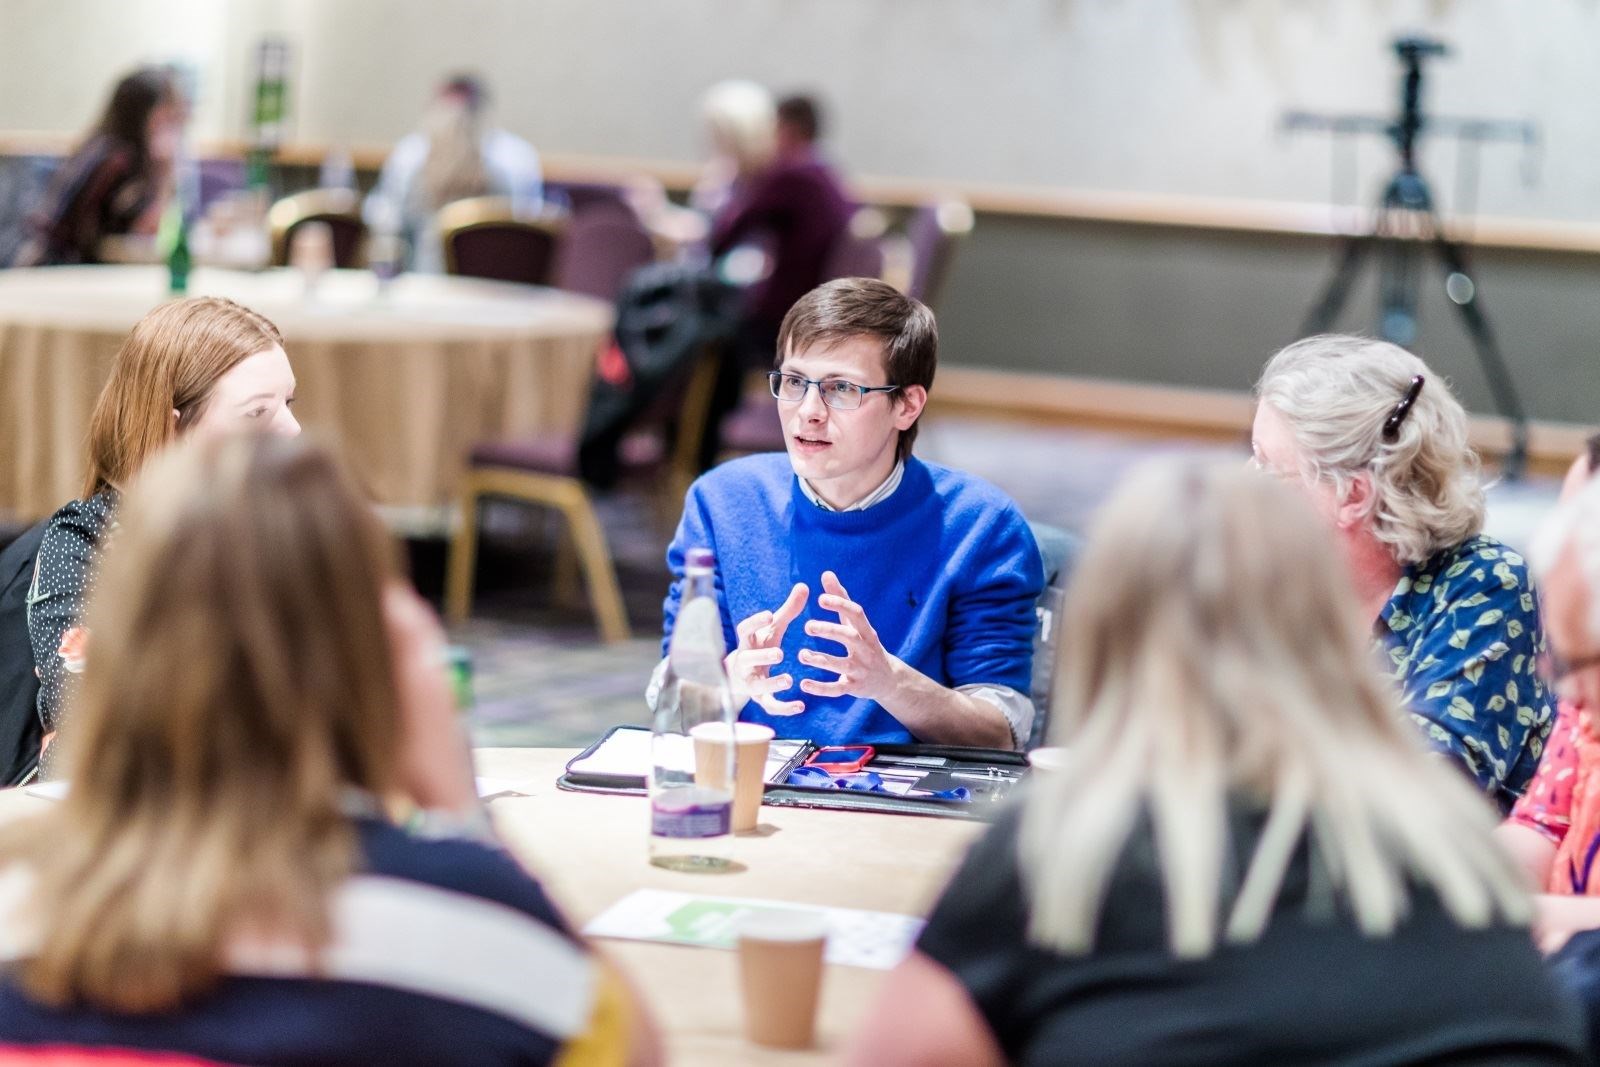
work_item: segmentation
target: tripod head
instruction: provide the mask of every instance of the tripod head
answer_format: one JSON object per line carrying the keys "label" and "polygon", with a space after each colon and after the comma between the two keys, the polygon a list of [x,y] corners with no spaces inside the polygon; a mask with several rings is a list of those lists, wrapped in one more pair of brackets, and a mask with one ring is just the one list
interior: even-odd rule
{"label": "tripod head", "polygon": [[1448,55],[1448,50],[1442,42],[1418,36],[1406,36],[1396,40],[1393,46],[1404,68],[1401,106],[1399,116],[1388,132],[1399,150],[1403,173],[1415,173],[1415,142],[1424,125],[1420,104],[1422,77],[1422,60],[1427,57]]}

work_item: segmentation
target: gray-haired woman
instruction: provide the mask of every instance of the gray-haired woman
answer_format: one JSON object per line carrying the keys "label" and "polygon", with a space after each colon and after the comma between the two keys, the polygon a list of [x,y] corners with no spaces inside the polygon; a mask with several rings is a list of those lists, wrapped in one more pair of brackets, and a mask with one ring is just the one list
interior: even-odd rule
{"label": "gray-haired woman", "polygon": [[1460,762],[1504,813],[1526,791],[1551,728],[1554,710],[1535,665],[1544,645],[1538,607],[1523,557],[1482,532],[1485,504],[1477,457],[1467,442],[1466,414],[1442,378],[1414,355],[1388,342],[1326,334],[1291,344],[1270,359],[1255,390],[1259,401],[1251,438],[1256,464],[1302,489],[1337,535],[1339,552],[1373,632],[1373,643],[1428,742]]}

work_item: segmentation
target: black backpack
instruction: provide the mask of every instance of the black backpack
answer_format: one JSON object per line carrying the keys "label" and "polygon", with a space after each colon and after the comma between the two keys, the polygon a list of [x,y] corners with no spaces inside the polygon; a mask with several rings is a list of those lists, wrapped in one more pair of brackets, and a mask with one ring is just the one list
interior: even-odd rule
{"label": "black backpack", "polygon": [[653,405],[670,399],[676,387],[685,382],[697,356],[709,346],[725,342],[731,335],[739,313],[740,291],[718,279],[709,268],[663,263],[643,266],[631,275],[617,298],[615,344],[598,359],[579,449],[579,471],[586,482],[602,489],[614,484],[619,473],[617,449],[624,436]]}
{"label": "black backpack", "polygon": [[0,785],[15,786],[31,775],[37,767],[44,732],[36,704],[40,687],[27,622],[27,599],[34,575],[35,563],[48,520],[37,523],[0,552]]}

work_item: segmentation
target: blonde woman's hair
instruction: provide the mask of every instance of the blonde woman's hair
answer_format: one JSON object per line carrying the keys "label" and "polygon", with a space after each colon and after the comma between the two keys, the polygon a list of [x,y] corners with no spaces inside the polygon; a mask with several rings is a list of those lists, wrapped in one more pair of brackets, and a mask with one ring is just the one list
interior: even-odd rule
{"label": "blonde woman's hair", "polygon": [[741,80],[728,80],[712,85],[702,100],[702,115],[708,129],[719,146],[731,154],[741,176],[758,172],[772,160],[776,146],[776,104],[770,92],[758,83]]}
{"label": "blonde woman's hair", "polygon": [[[1485,499],[1478,457],[1468,443],[1466,413],[1446,382],[1415,355],[1389,342],[1347,335],[1318,335],[1288,345],[1269,360],[1255,388],[1256,398],[1282,415],[1296,441],[1304,478],[1331,483],[1341,496],[1355,477],[1370,476],[1373,489],[1371,517],[1375,536],[1403,563],[1418,563],[1479,533],[1485,520]],[[1426,381],[1392,441],[1384,438],[1384,425],[1418,374]]]}
{"label": "blonde woman's hair", "polygon": [[165,1010],[211,987],[221,974],[226,939],[241,932],[293,939],[315,953],[330,937],[329,894],[354,867],[356,843],[344,806],[351,787],[383,796],[396,784],[399,739],[394,672],[380,600],[397,573],[389,538],[352,479],[328,453],[300,439],[256,434],[186,444],[153,461],[128,492],[88,617],[92,646],[71,734],[63,735],[71,788],[63,802],[38,818],[0,830],[0,864],[26,872],[32,887],[18,914],[23,929],[37,931],[38,951],[20,967],[29,994],[50,1005],[84,1003],[103,1010],[142,1012]]}
{"label": "blonde woman's hair", "polygon": [[430,106],[423,122],[429,145],[419,178],[425,209],[435,210],[456,200],[484,195],[489,192],[490,184],[483,157],[484,130],[481,113],[477,107],[455,97],[446,96]]}
{"label": "blonde woman's hair", "polygon": [[198,297],[166,303],[149,312],[135,325],[114,358],[108,379],[101,391],[91,417],[87,443],[87,472],[81,496],[86,499],[107,488],[123,489],[149,459],[196,422],[204,412],[218,380],[242,360],[283,344],[279,328],[259,313],[222,297]]}
{"label": "blonde woman's hair", "polygon": [[[1494,815],[1460,775],[1422,749],[1372,664],[1368,635],[1339,568],[1331,534],[1297,495],[1268,476],[1237,467],[1177,460],[1141,469],[1104,507],[1077,567],[1065,611],[1051,727],[1052,743],[1067,746],[1067,767],[1039,781],[1022,814],[1020,866],[1030,897],[1030,939],[1068,954],[1090,952],[1107,890],[1139,826],[1150,826],[1164,893],[1169,945],[1181,957],[1205,957],[1222,941],[1252,942],[1264,932],[1294,850],[1304,838],[1365,934],[1391,933],[1407,909],[1409,879],[1433,890],[1458,923],[1477,928],[1499,917],[1526,922],[1531,909],[1517,873],[1491,842]],[[1232,882],[1228,813],[1240,804],[1266,812],[1266,823],[1239,883]]]}

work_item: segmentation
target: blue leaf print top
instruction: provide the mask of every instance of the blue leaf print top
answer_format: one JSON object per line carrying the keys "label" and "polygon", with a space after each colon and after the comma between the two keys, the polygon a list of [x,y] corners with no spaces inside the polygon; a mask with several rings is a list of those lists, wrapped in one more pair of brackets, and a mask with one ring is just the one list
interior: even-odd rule
{"label": "blue leaf print top", "polygon": [[1553,721],[1553,711],[1536,666],[1544,644],[1537,603],[1522,556],[1492,538],[1481,534],[1406,569],[1375,625],[1375,638],[1406,704],[1429,743],[1460,761],[1504,812],[1523,793],[1534,772]]}

